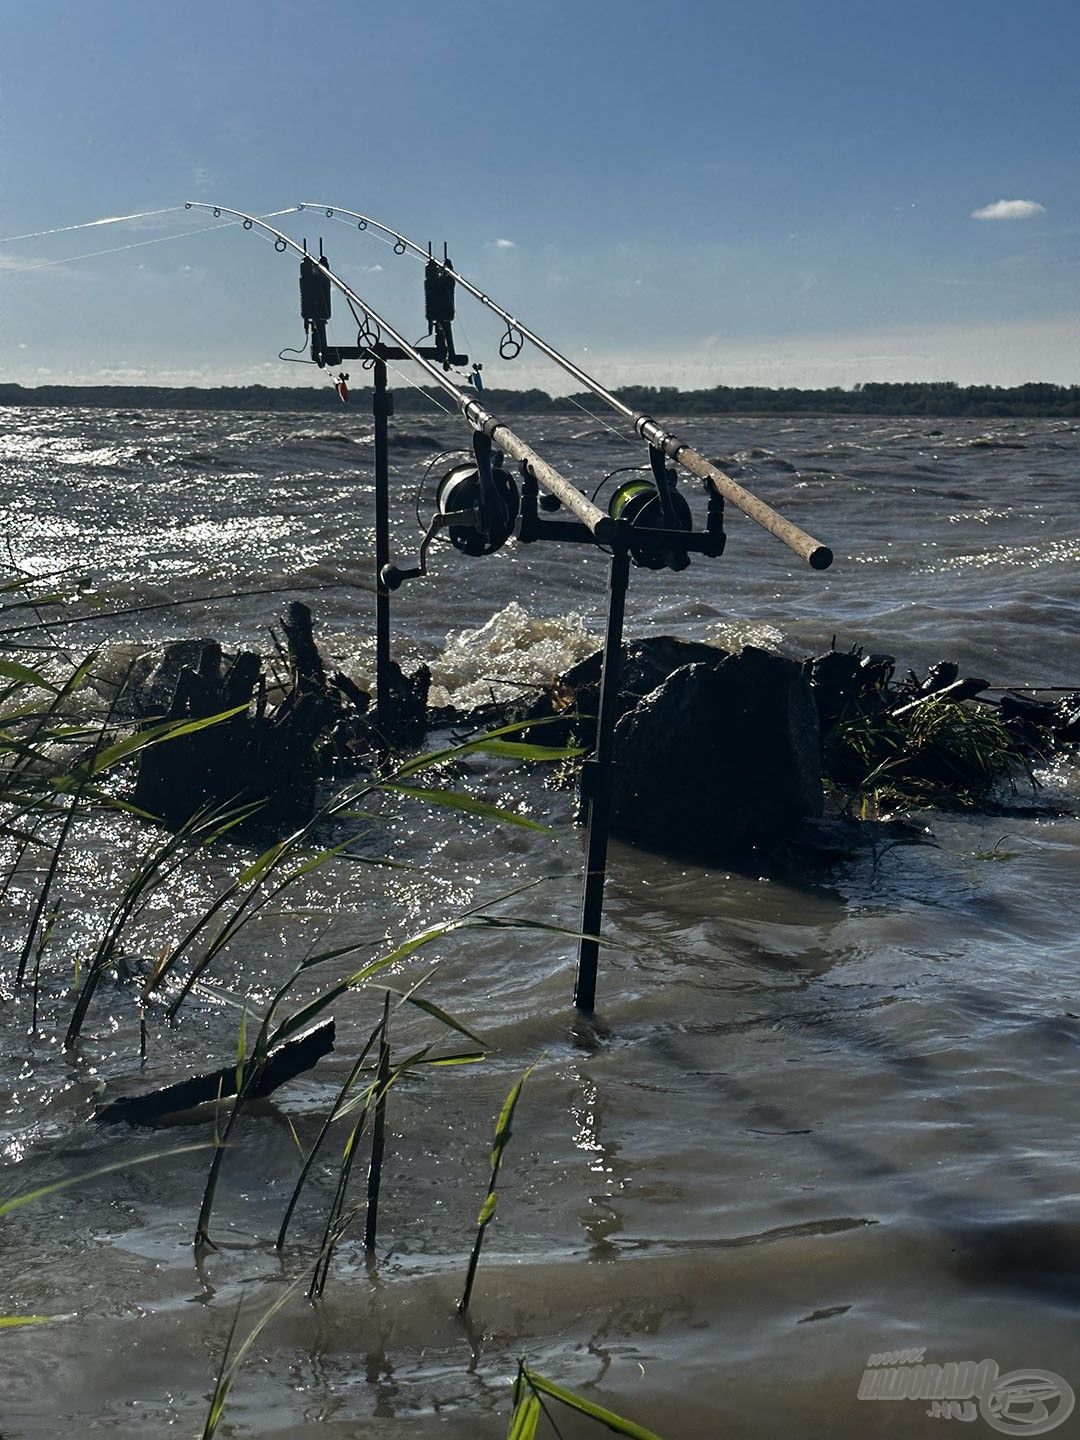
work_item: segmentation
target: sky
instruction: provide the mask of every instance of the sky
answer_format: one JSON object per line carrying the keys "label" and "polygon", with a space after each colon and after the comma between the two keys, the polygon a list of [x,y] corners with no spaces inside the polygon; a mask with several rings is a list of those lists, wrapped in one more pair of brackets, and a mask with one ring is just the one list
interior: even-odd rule
{"label": "sky", "polygon": [[[263,237],[182,206],[189,198],[260,214],[309,200],[365,211],[423,243],[448,241],[454,264],[514,314],[608,385],[849,385],[868,380],[950,379],[963,383],[1080,382],[1080,5],[1072,0],[686,0],[410,0],[323,0],[309,7],[272,0],[33,0],[0,0],[0,382],[320,385],[319,371],[277,358],[302,342],[295,261]],[[339,220],[293,214],[276,221],[293,238],[322,239],[333,268],[412,340],[424,330],[421,266]],[[458,343],[483,362],[489,385],[575,388],[537,357],[499,362],[499,324],[460,294]],[[162,215],[48,235],[36,232],[155,209]],[[332,335],[351,344],[356,326],[338,309]]]}

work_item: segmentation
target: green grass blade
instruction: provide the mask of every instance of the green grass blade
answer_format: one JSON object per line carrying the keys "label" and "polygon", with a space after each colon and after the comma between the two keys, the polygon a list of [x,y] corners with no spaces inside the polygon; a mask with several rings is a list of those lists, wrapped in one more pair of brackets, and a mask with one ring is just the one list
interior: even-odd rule
{"label": "green grass blade", "polygon": [[445,1026],[463,1035],[482,1047],[488,1045],[484,1038],[436,1004],[419,995],[409,993],[402,997],[404,1001],[418,1008],[439,1021]]}
{"label": "green grass blade", "polygon": [[136,1166],[212,1148],[204,1142],[119,1161],[15,1195],[0,1203],[0,1218],[27,1204],[51,1194],[100,1177]]}
{"label": "green grass blade", "polygon": [[485,1052],[467,1052],[457,1054],[428,1057],[421,1061],[417,1061],[416,1064],[432,1067],[448,1067],[460,1065],[483,1063],[488,1057]]}
{"label": "green grass blade", "polygon": [[50,692],[54,694],[58,693],[58,688],[42,674],[32,668],[13,661],[7,661],[0,659],[0,676],[17,681],[22,685],[27,685]]}
{"label": "green grass blade", "polygon": [[535,1067],[535,1061],[523,1074],[513,1086],[507,1096],[498,1119],[491,1154],[491,1162],[493,1170],[493,1181],[497,1178],[497,1174],[505,1148],[511,1137],[513,1119],[523,1086]]}
{"label": "green grass blade", "polygon": [[[490,749],[491,745],[505,736],[519,734],[549,724],[558,723],[564,720],[565,716],[552,716],[523,723],[519,722],[507,725],[488,732],[474,740],[419,756],[402,764],[388,778],[393,782],[453,759],[461,758],[480,750]],[[536,746],[539,759],[557,758],[557,750]]]}
{"label": "green grass blade", "polygon": [[478,1216],[476,1233],[467,1269],[462,1295],[457,1308],[458,1314],[463,1317],[468,1309],[480,1259],[487,1227],[494,1215],[497,1204],[497,1184],[503,1154],[512,1132],[512,1121],[524,1083],[535,1067],[535,1061],[515,1083],[504,1102],[498,1118],[491,1153],[491,1170],[487,1192]]}
{"label": "green grass blade", "polygon": [[247,1027],[248,1011],[246,1001],[243,1006],[239,1025],[236,1052],[235,1076],[236,1094],[243,1092],[245,1067],[247,1059]]}
{"label": "green grass blade", "polygon": [[535,1393],[549,1396],[575,1411],[605,1426],[614,1433],[632,1440],[661,1440],[656,1433],[618,1415],[527,1369],[523,1373],[526,1382]]}
{"label": "green grass blade", "polygon": [[102,749],[94,758],[90,773],[99,774],[148,746],[169,742],[222,723],[248,710],[246,703],[211,716],[184,721],[167,721],[161,722]]}
{"label": "green grass blade", "polygon": [[258,879],[270,869],[281,855],[290,842],[286,840],[276,843],[260,855],[237,876],[236,883],[239,887],[245,886]]}
{"label": "green grass blade", "polygon": [[546,761],[572,758],[585,753],[582,747],[573,746],[546,747],[541,745],[497,739],[477,741],[473,748],[482,752],[506,758]]}
{"label": "green grass blade", "polygon": [[516,1404],[507,1436],[507,1440],[535,1440],[539,1420],[542,1412],[540,1402],[537,1396],[530,1392]]}

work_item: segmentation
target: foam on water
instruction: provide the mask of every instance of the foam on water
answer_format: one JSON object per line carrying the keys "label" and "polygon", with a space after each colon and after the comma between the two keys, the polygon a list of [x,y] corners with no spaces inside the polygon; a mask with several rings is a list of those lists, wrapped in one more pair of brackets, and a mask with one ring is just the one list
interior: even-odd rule
{"label": "foam on water", "polygon": [[581,616],[575,613],[545,618],[532,616],[515,600],[479,627],[450,633],[444,647],[432,661],[432,705],[451,704],[464,711],[489,702],[513,699],[525,692],[548,684],[599,647],[600,639],[590,632]]}

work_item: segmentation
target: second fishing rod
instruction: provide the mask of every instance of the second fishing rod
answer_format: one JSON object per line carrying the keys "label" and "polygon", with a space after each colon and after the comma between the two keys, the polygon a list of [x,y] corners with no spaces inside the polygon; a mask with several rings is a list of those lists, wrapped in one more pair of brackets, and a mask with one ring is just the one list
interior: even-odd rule
{"label": "second fishing rod", "polygon": [[503,320],[508,328],[499,349],[504,358],[512,358],[507,346],[520,348],[516,332],[629,422],[650,448],[660,451],[785,544],[815,569],[824,570],[832,564],[832,550],[782,515],[648,415],[633,408],[454,269],[448,258],[437,260],[429,246],[426,250],[406,235],[361,212],[344,207],[316,202],[301,202],[299,210],[322,210],[327,218],[350,217],[360,230],[372,229],[392,239],[395,254],[410,253],[423,260],[430,270],[448,274],[482,305]]}

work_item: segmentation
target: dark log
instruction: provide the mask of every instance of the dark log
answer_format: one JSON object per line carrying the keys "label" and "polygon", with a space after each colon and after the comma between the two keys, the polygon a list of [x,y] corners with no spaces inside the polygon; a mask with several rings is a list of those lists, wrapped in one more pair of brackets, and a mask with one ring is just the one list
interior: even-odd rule
{"label": "dark log", "polygon": [[282,623],[287,642],[295,689],[304,690],[326,690],[326,678],[324,666],[313,636],[313,619],[311,610],[301,602],[294,601],[290,605]]}
{"label": "dark log", "polygon": [[361,690],[350,677],[341,672],[335,672],[331,678],[331,682],[353,705],[358,715],[365,715],[370,708],[371,698],[367,692]]}
{"label": "dark log", "polygon": [[[119,1098],[98,1111],[94,1118],[104,1124],[122,1123],[151,1126],[166,1123],[169,1115],[237,1094],[237,1066],[233,1064],[211,1073],[196,1076],[146,1094]],[[315,1065],[319,1059],[333,1050],[336,1022],[329,1020],[276,1047],[270,1052],[261,1073],[248,1091],[245,1100],[263,1099],[282,1085]]]}
{"label": "dark log", "polygon": [[390,661],[387,674],[388,704],[380,700],[380,739],[388,747],[408,746],[422,743],[428,729],[428,713],[427,702],[432,674],[426,665],[422,665],[410,675],[406,675],[396,661]]}
{"label": "dark log", "polygon": [[889,714],[894,719],[902,718],[931,701],[939,702],[944,701],[955,703],[973,698],[990,688],[990,682],[981,678],[969,677],[957,681],[891,710]]}

